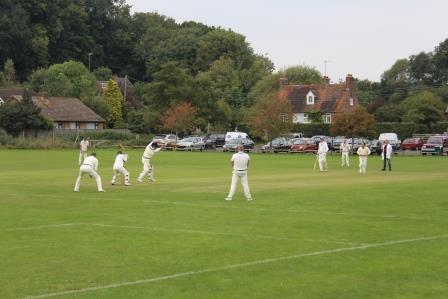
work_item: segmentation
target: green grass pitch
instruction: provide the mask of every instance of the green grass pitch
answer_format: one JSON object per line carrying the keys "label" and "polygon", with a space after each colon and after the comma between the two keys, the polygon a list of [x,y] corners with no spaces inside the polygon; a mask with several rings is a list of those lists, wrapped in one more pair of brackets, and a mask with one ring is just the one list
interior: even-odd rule
{"label": "green grass pitch", "polygon": [[2,150],[0,156],[0,298],[271,298],[342,299],[394,298],[407,299],[448,298],[448,157],[392,157],[393,172],[381,172],[381,158],[370,156],[366,176],[357,174],[357,157],[351,157],[351,168],[341,168],[339,156],[329,156],[329,173],[313,171],[314,157],[310,155],[272,155],[252,154],[249,181],[254,201],[246,202],[240,186],[233,202],[225,202],[231,178],[228,153],[207,153],[161,152],[153,158],[157,183],[135,183],[141,168],[141,150],[129,151],[132,187],[110,186],[115,150],[99,150],[100,174],[107,193],[97,193],[94,180],[84,176],[79,194],[72,191],[78,171],[76,151]]}

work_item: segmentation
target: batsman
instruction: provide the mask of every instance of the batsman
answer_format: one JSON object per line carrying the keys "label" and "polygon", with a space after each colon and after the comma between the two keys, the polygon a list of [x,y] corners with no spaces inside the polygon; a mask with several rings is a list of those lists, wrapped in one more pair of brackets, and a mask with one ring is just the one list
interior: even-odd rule
{"label": "batsman", "polygon": [[148,174],[148,181],[150,182],[154,182],[156,181],[154,177],[154,167],[151,163],[151,160],[154,155],[161,150],[161,148],[158,144],[157,142],[150,142],[146,147],[142,157],[143,170],[140,174],[137,180],[137,182],[143,182],[144,177]]}

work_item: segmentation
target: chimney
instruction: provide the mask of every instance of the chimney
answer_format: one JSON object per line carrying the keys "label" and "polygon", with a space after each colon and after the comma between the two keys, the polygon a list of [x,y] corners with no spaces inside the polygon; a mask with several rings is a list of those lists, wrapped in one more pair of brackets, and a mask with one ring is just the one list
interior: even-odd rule
{"label": "chimney", "polygon": [[326,85],[330,84],[330,78],[328,76],[324,76],[323,78],[324,82]]}
{"label": "chimney", "polygon": [[284,86],[285,86],[289,84],[288,82],[288,78],[286,77],[281,77],[279,80],[279,86],[281,90]]}
{"label": "chimney", "polygon": [[351,91],[353,88],[353,78],[352,74],[347,74],[346,79],[346,86],[347,90]]}

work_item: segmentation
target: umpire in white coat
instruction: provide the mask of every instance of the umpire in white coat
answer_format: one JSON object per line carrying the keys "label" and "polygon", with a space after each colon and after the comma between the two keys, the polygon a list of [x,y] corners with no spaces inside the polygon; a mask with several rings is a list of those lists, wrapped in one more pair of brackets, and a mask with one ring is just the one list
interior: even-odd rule
{"label": "umpire in white coat", "polygon": [[96,157],[96,153],[92,153],[86,158],[85,158],[80,167],[79,174],[77,178],[74,190],[75,192],[79,192],[80,182],[82,177],[86,174],[95,179],[97,184],[98,190],[100,192],[105,192],[102,187],[102,184],[101,179],[98,173],[97,174],[98,169],[98,165],[99,163]]}
{"label": "umpire in white coat", "polygon": [[231,163],[233,170],[232,180],[230,190],[228,195],[224,200],[230,201],[232,200],[236,190],[238,181],[241,180],[241,182],[245,196],[248,201],[251,201],[252,199],[248,183],[247,173],[250,161],[250,158],[248,154],[244,152],[244,148],[243,145],[238,145],[237,150],[239,151],[233,155],[231,159]]}
{"label": "umpire in white coat", "polygon": [[318,146],[318,153],[317,151],[318,157],[319,167],[320,171],[327,171],[328,169],[326,158],[327,153],[329,149],[328,146],[327,142],[322,138],[320,138],[320,142]]}
{"label": "umpire in white coat", "polygon": [[381,155],[383,162],[383,166],[382,171],[385,171],[386,169],[387,164],[390,172],[391,170],[391,158],[393,150],[392,146],[390,145],[389,140],[385,140],[383,145],[382,147],[382,151]]}

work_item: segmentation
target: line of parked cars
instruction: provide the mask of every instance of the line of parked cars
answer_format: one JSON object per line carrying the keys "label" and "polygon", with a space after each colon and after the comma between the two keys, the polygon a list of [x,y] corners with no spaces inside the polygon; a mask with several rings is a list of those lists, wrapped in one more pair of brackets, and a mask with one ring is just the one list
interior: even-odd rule
{"label": "line of parked cars", "polygon": [[[333,137],[322,135],[317,135],[310,138],[305,138],[302,133],[292,133],[285,136],[276,138],[261,147],[261,153],[271,152],[278,153],[282,152],[293,153],[303,153],[316,152],[321,138],[326,141],[331,151],[339,151],[341,143],[345,140],[349,143],[354,154],[363,142],[371,149],[372,154],[376,153],[380,154],[382,145],[387,138],[395,151],[400,150],[420,151],[424,155],[442,155],[448,152],[448,135],[432,135],[427,138],[419,137],[408,138],[401,142],[396,133],[383,133],[379,135],[378,139],[370,140],[366,138],[348,138],[344,136],[339,136]],[[235,151],[238,145],[243,145],[244,150],[248,152],[253,150],[255,146],[254,142],[245,132],[229,132],[225,133],[213,133],[202,136],[188,136],[182,139],[173,134],[156,134],[153,140],[163,145],[165,149],[190,151],[210,149],[222,148],[224,152],[231,152]]]}

